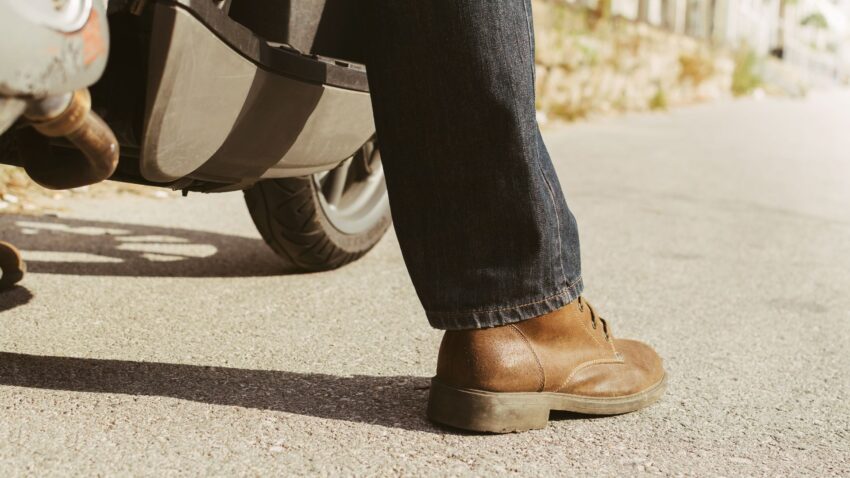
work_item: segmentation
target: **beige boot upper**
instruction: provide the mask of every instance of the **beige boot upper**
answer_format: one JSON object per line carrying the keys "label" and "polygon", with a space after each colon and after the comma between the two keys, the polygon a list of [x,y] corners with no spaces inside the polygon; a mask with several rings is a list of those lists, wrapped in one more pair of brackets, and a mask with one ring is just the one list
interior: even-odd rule
{"label": "beige boot upper", "polygon": [[661,359],[653,349],[642,342],[612,338],[607,324],[584,299],[580,298],[564,307],[549,314],[514,324],[485,329],[454,331],[446,331],[440,348],[436,379],[443,383],[454,387],[495,392],[553,392],[590,397],[618,397],[631,395],[651,388],[663,380],[665,375]]}

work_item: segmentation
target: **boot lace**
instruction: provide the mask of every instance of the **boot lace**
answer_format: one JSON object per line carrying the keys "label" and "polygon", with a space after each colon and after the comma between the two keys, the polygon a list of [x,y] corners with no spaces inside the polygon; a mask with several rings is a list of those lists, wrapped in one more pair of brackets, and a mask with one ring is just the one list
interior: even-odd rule
{"label": "boot lace", "polygon": [[605,319],[597,315],[594,309],[590,304],[585,302],[581,295],[578,299],[579,308],[583,313],[585,305],[586,305],[590,311],[592,327],[595,331],[596,328],[597,330],[598,322],[601,322],[606,341],[610,341],[611,340],[607,323]]}

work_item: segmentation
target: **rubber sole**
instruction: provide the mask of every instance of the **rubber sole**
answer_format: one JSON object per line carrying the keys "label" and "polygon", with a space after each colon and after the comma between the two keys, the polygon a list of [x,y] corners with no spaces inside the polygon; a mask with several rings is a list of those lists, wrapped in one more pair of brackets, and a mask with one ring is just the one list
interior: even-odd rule
{"label": "rubber sole", "polygon": [[451,387],[432,378],[428,403],[427,416],[435,422],[453,427],[477,432],[506,433],[545,428],[548,422],[550,411],[554,410],[593,415],[615,415],[636,411],[653,403],[661,397],[666,389],[666,375],[661,381],[644,391],[628,396],[608,398],[588,397],[550,392],[525,392],[503,393]]}

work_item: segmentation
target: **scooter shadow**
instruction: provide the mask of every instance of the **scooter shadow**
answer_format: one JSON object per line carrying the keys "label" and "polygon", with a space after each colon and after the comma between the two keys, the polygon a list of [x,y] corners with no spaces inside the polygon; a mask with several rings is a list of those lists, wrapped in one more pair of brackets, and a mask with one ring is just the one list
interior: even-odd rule
{"label": "scooter shadow", "polygon": [[282,264],[265,243],[260,239],[184,229],[40,216],[0,215],[0,238],[17,246],[23,253],[29,272],[38,273],[95,276],[192,277],[249,277],[279,275],[284,273]]}
{"label": "scooter shadow", "polygon": [[429,381],[426,377],[398,376],[335,376],[327,374],[245,369],[177,364],[29,355],[14,353],[0,353],[0,385],[81,392],[167,397],[203,403],[284,412],[301,415],[441,434],[462,433],[437,427],[426,419],[424,411]]}

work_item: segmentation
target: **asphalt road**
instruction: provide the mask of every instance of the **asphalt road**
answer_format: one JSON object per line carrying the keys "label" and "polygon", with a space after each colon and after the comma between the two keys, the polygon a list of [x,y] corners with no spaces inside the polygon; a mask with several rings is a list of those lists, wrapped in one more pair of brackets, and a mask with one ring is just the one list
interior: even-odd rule
{"label": "asphalt road", "polygon": [[258,238],[239,194],[162,199],[129,196],[69,203],[70,211],[57,217],[0,216],[1,236],[25,249],[31,271],[20,287],[0,297],[0,475],[252,475],[285,474],[360,475],[630,475],[640,473],[712,476],[850,476],[850,92],[815,95],[806,100],[746,100],[591,122],[547,131],[546,138],[582,232],[586,295],[612,324],[616,336],[641,338],[655,345],[665,358],[671,379],[668,393],[659,404],[633,415],[592,419],[558,414],[545,430],[502,436],[476,436],[436,427],[423,418],[428,380],[434,369],[440,333],[429,329],[407,278],[395,238],[390,235],[362,261],[334,272],[301,276],[276,276],[275,258]]}

